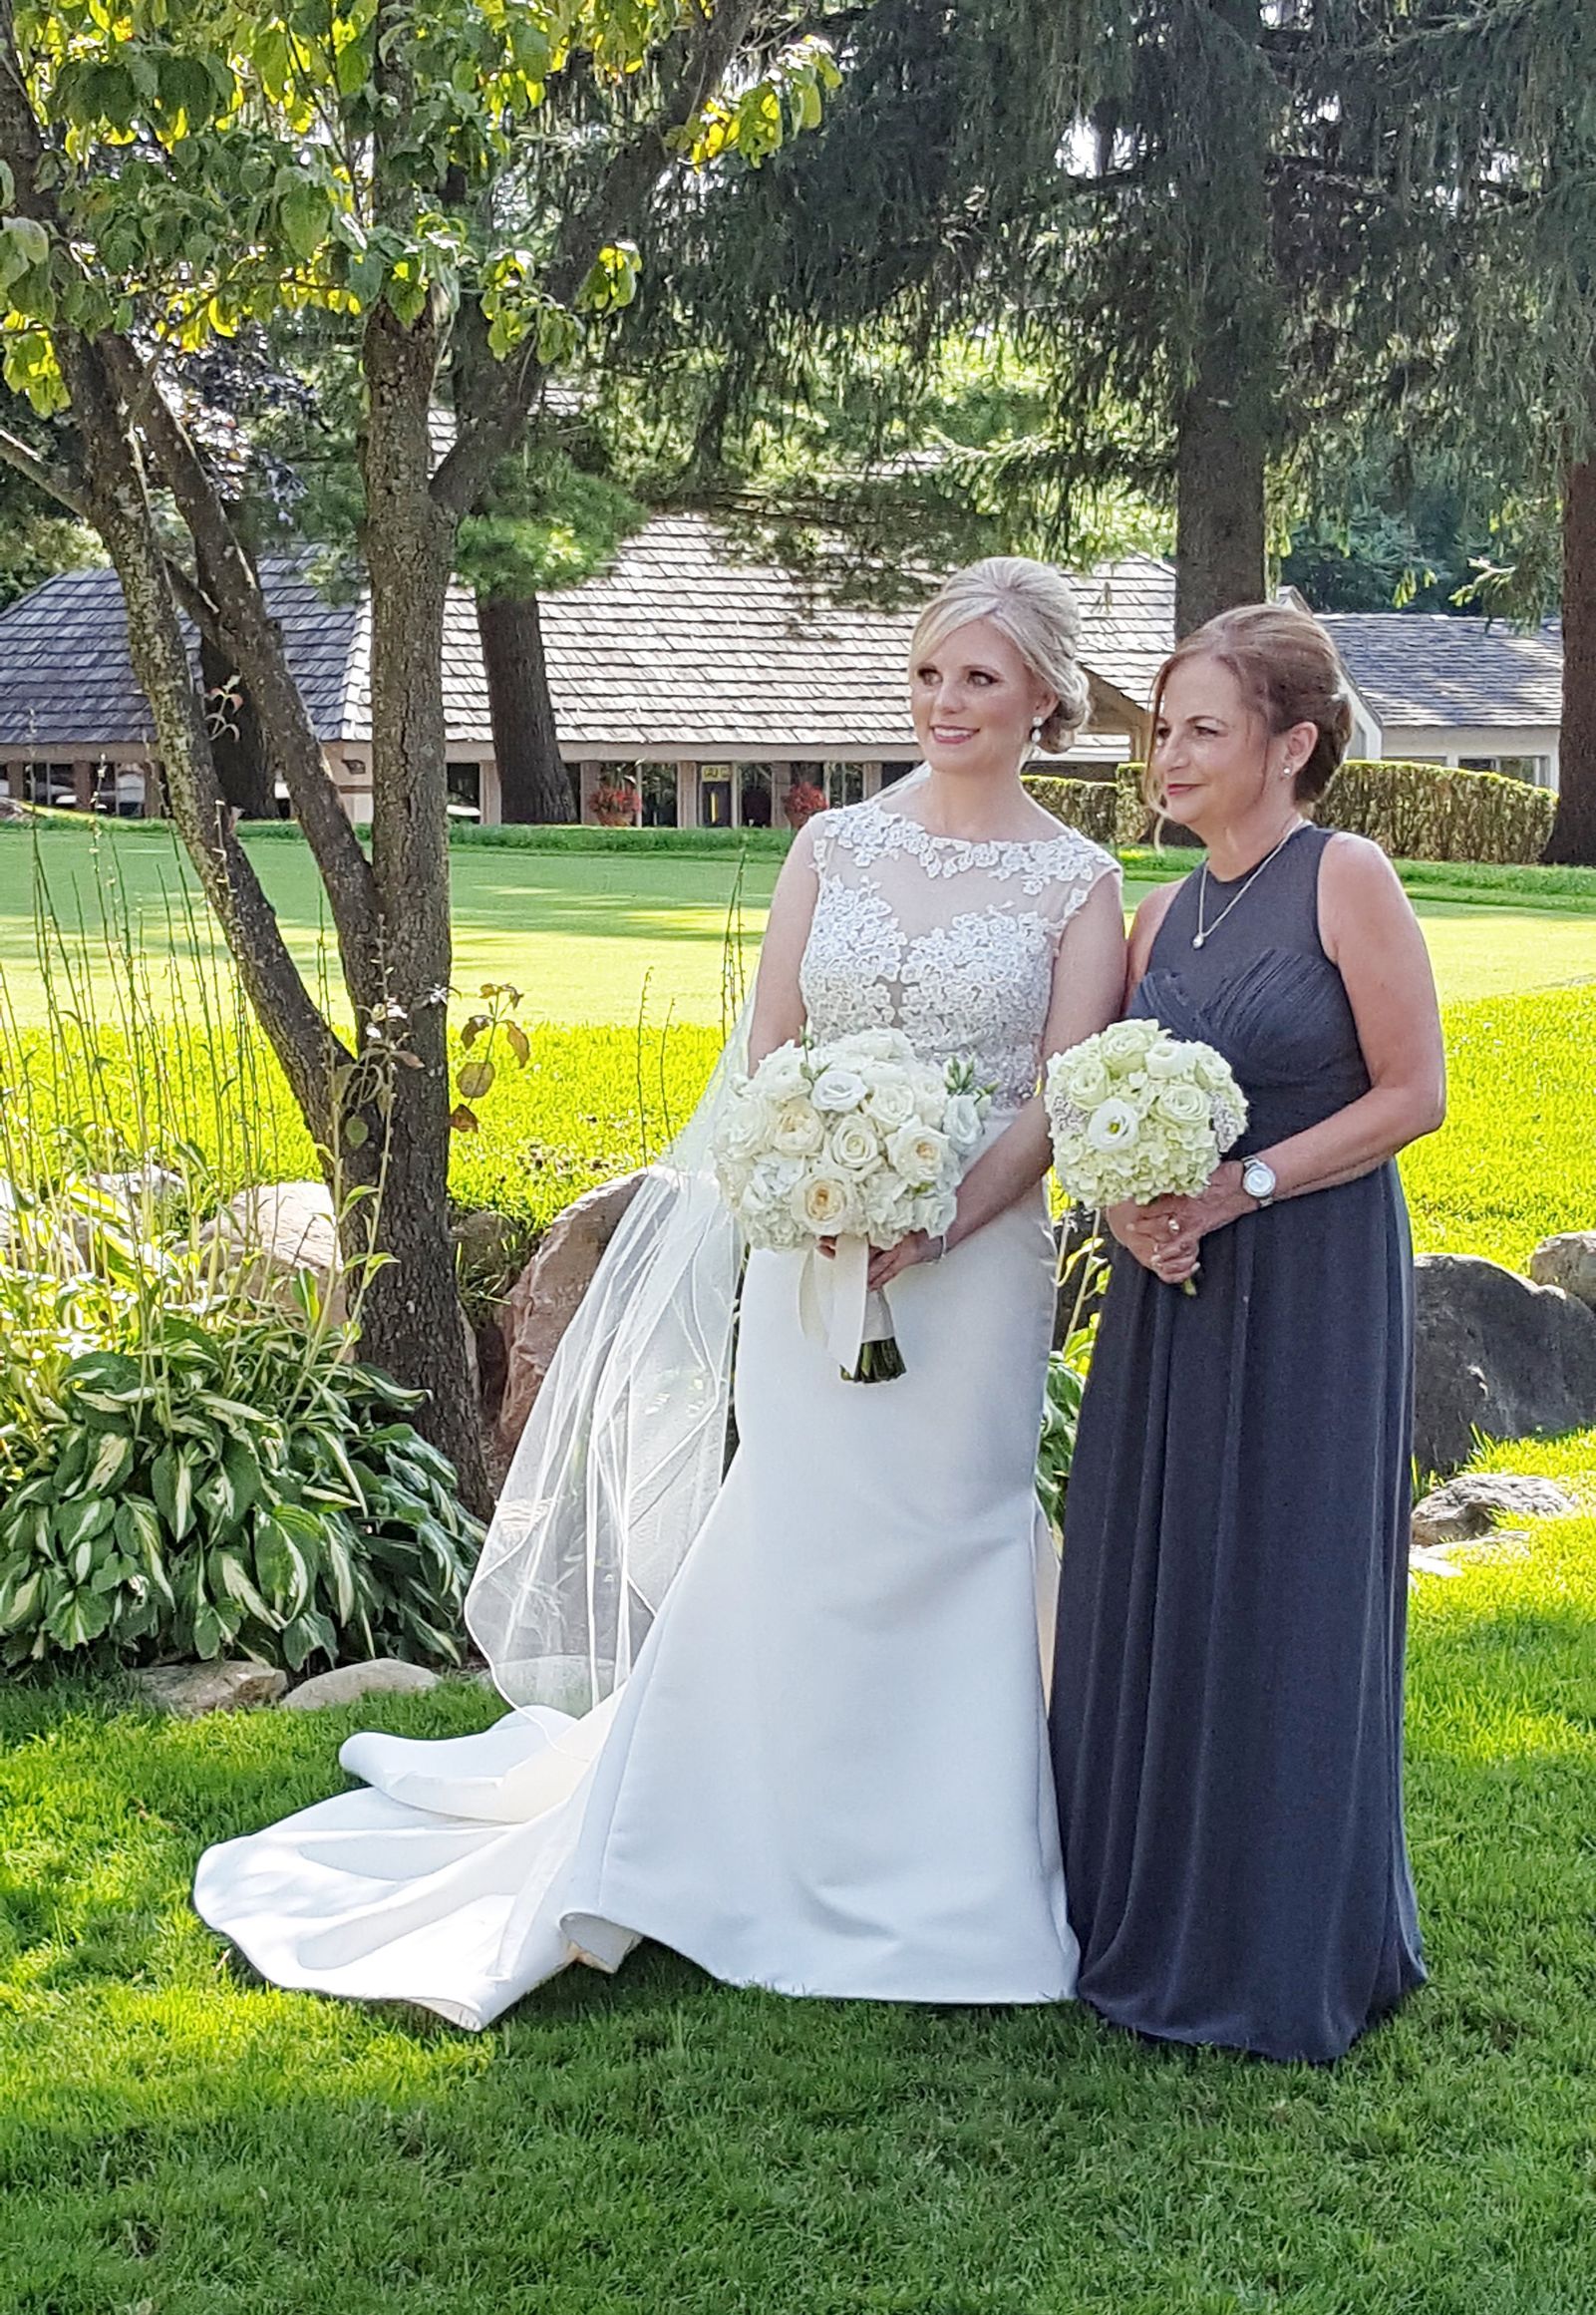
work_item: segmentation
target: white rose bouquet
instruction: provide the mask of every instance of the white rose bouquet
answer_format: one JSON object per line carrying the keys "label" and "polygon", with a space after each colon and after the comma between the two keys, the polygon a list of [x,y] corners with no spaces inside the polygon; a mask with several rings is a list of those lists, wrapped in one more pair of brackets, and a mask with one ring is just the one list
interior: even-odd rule
{"label": "white rose bouquet", "polygon": [[1246,1127],[1247,1103],[1226,1060],[1205,1043],[1178,1040],[1154,1019],[1130,1019],[1118,1023],[1050,1059],[1044,1097],[1052,1131],[1055,1170],[1068,1196],[1095,1210],[1128,1200],[1142,1205],[1164,1195],[1196,1195]]}
{"label": "white rose bouquet", "polygon": [[[991,1091],[976,1085],[972,1063],[955,1059],[938,1069],[919,1060],[902,1032],[882,1028],[818,1044],[805,1037],[776,1050],[735,1087],[712,1156],[719,1183],[749,1241],[757,1247],[809,1254],[798,1290],[804,1327],[830,1345],[847,1380],[886,1381],[904,1372],[884,1295],[867,1290],[868,1251],[892,1246],[915,1230],[942,1235],[954,1217],[956,1185],[982,1137]],[[815,1259],[821,1238],[836,1240],[834,1262]]]}

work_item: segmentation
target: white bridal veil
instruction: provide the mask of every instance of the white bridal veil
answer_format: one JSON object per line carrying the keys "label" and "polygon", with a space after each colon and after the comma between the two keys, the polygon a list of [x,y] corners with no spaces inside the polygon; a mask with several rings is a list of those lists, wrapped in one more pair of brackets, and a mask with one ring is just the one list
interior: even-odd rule
{"label": "white bridal veil", "polygon": [[710,1167],[711,1145],[732,1079],[746,1067],[750,1007],[745,1006],[697,1110],[661,1158],[648,1168],[559,1343],[515,1453],[467,1602],[467,1623],[507,1702],[584,1714],[625,1681],[669,1584],[685,1558],[721,1483],[730,1408],[733,1329],[743,1244]]}

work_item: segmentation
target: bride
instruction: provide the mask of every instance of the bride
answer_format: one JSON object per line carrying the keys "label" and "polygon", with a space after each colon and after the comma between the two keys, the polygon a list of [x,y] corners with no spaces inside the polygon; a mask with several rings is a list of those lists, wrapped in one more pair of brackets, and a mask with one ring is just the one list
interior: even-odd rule
{"label": "bride", "polygon": [[[1019,777],[1034,745],[1065,748],[1088,707],[1070,589],[1044,565],[997,557],[957,574],[924,611],[912,640],[911,703],[924,766],[878,798],[814,817],[792,844],[773,901],[744,1048],[734,1043],[696,1118],[634,1199],[538,1396],[474,1583],[467,1616],[512,1711],[481,1736],[429,1743],[360,1734],[340,1754],[362,1787],[204,1853],[196,1877],[196,1909],[273,1982],[367,2000],[402,1999],[479,2030],[573,1959],[613,1970],[641,1936],[673,1946],[721,1979],[800,1995],[969,2003],[1053,2002],[1076,1984],[1046,1738],[1037,1587],[1054,1565],[1032,1488],[1054,1297],[1040,1063],[1118,1014],[1124,943],[1114,859],[1032,802]],[[871,1388],[848,1382],[799,1320],[798,1254],[753,1251],[742,1287],[735,1387],[738,1450],[722,1482],[738,1246],[704,1163],[720,1086],[806,1026],[816,1039],[895,1024],[930,1062],[970,1054],[995,1100],[945,1240],[916,1236],[871,1258],[870,1283],[886,1286],[907,1373]]]}

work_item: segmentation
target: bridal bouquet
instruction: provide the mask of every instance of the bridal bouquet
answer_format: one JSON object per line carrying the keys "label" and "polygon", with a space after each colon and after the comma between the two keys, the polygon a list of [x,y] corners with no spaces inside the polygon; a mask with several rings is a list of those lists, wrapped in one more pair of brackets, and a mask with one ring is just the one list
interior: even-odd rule
{"label": "bridal bouquet", "polygon": [[[749,1241],[760,1248],[809,1253],[798,1291],[804,1328],[829,1344],[846,1380],[885,1381],[904,1372],[884,1297],[867,1289],[869,1249],[890,1247],[915,1230],[941,1235],[954,1217],[956,1185],[981,1138],[991,1099],[968,1061],[954,1060],[939,1068],[921,1062],[902,1032],[881,1028],[817,1044],[807,1039],[776,1049],[736,1087],[716,1136],[712,1158],[720,1185]],[[816,1258],[822,1237],[836,1241],[832,1263]]]}
{"label": "bridal bouquet", "polygon": [[[1163,1195],[1194,1195],[1204,1187],[1219,1161],[1245,1129],[1248,1107],[1227,1061],[1207,1044],[1177,1040],[1155,1019],[1130,1019],[1116,1024],[1049,1060],[1044,1097],[1052,1131],[1055,1170],[1068,1196],[1095,1210],[1128,1200],[1144,1205]],[[1196,1291],[1188,1278],[1183,1290]]]}

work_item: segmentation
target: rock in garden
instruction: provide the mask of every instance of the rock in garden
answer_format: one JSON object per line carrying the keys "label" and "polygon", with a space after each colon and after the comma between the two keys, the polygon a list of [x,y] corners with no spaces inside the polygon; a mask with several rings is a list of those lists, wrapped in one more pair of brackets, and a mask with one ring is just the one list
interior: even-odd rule
{"label": "rock in garden", "polygon": [[332,1197],[324,1184],[313,1180],[253,1186],[238,1193],[201,1235],[207,1238],[218,1235],[235,1255],[240,1275],[259,1296],[287,1303],[293,1274],[303,1269],[313,1272],[323,1294],[331,1296],[331,1313],[335,1324],[343,1319],[345,1306]]}
{"label": "rock in garden", "polygon": [[247,1709],[275,1703],[287,1688],[287,1677],[283,1670],[248,1660],[223,1660],[214,1662],[161,1666],[132,1673],[131,1678],[142,1695],[152,1706],[179,1718],[194,1718],[211,1712]]}
{"label": "rock in garden", "polygon": [[1540,1241],[1530,1258],[1529,1275],[1536,1283],[1560,1288],[1596,1313],[1596,1229],[1561,1233]]}
{"label": "rock in garden", "polygon": [[302,1682],[282,1698],[280,1710],[312,1710],[341,1705],[370,1696],[421,1693],[440,1685],[440,1675],[425,1667],[397,1658],[385,1657],[337,1667]]}
{"label": "rock in garden", "polygon": [[511,1451],[519,1438],[558,1343],[642,1177],[634,1171],[587,1192],[558,1214],[504,1302],[500,1317],[507,1351],[507,1374],[498,1423],[499,1441]]}
{"label": "rock in garden", "polygon": [[1416,1546],[1431,1548],[1485,1535],[1492,1530],[1498,1517],[1556,1517],[1574,1515],[1580,1507],[1564,1489],[1544,1478],[1490,1473],[1464,1473],[1428,1494],[1413,1511],[1413,1539]]}
{"label": "rock in garden", "polygon": [[1536,1284],[1480,1257],[1434,1253],[1416,1262],[1416,1455],[1421,1471],[1454,1472],[1473,1452],[1475,1431],[1494,1441],[1558,1433],[1596,1424],[1596,1315],[1558,1287]]}

